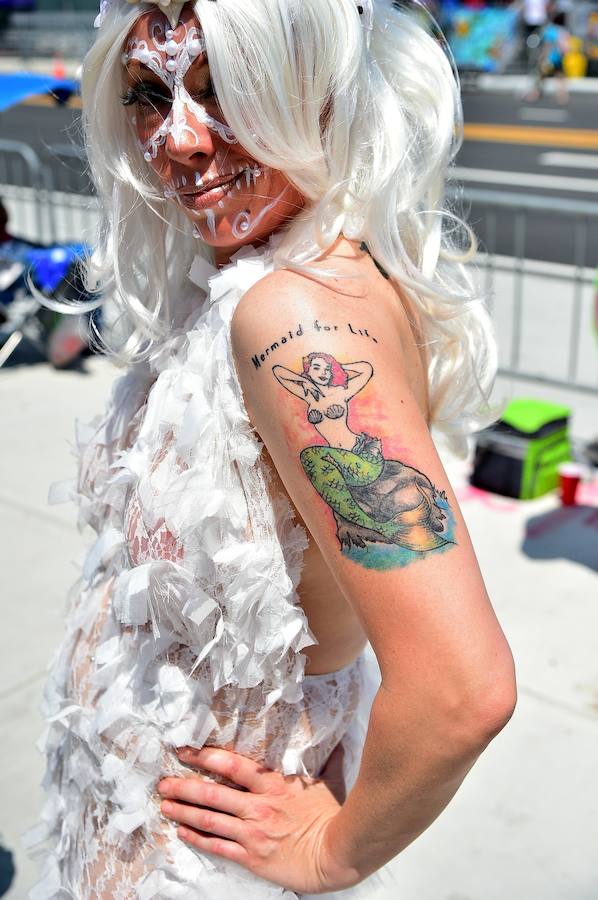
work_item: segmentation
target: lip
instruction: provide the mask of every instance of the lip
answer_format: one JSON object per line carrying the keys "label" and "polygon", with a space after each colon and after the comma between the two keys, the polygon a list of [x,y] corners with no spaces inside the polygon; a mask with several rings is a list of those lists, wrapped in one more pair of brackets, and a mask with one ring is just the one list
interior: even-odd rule
{"label": "lip", "polygon": [[234,183],[234,179],[209,190],[198,190],[192,193],[182,194],[179,195],[179,200],[182,205],[190,209],[199,210],[208,208],[215,205],[225,197],[232,190]]}
{"label": "lip", "polygon": [[221,200],[230,192],[239,176],[237,174],[215,179],[206,186],[189,190],[177,192],[180,203],[187,208],[198,210],[209,208],[217,203]]}
{"label": "lip", "polygon": [[176,191],[179,195],[183,196],[207,193],[217,188],[237,179],[240,175],[231,174],[213,179],[200,187],[198,186]]}

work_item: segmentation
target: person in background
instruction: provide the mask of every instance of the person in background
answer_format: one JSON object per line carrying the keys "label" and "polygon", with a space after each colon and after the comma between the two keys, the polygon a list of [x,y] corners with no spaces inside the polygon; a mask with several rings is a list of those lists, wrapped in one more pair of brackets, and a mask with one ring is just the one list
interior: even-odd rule
{"label": "person in background", "polygon": [[523,31],[523,52],[527,65],[528,71],[533,68],[533,51],[538,45],[539,30],[548,22],[548,4],[547,0],[522,0],[520,5]]}
{"label": "person in background", "polygon": [[[32,264],[32,251],[45,249],[49,255],[51,249],[39,244],[14,235],[8,230],[9,214],[0,197],[0,325],[10,320],[9,306],[19,293],[29,295],[27,276]],[[61,315],[43,308],[34,313],[41,323],[44,336],[44,350],[49,361],[57,368],[63,368],[78,360],[90,347],[83,321],[88,319],[88,315]],[[78,268],[73,265],[66,272],[60,291],[61,296],[77,296],[83,300],[84,292]],[[97,327],[101,326],[101,310],[94,310],[92,314]]]}
{"label": "person in background", "polygon": [[6,321],[5,309],[1,308],[12,301],[16,290],[24,284],[24,266],[28,252],[33,248],[38,248],[40,245],[16,236],[9,231],[9,213],[0,197],[0,321]]}
{"label": "person in background", "polygon": [[557,11],[540,31],[540,42],[537,60],[534,86],[524,99],[528,101],[537,101],[543,94],[543,81],[548,77],[555,77],[555,91],[557,102],[564,105],[568,103],[569,93],[563,65],[563,61],[570,48],[571,35],[565,25],[565,14]]}
{"label": "person in background", "polygon": [[1,199],[0,200],[0,244],[1,244],[13,239],[12,238],[7,229],[8,221],[8,214],[6,209]]}

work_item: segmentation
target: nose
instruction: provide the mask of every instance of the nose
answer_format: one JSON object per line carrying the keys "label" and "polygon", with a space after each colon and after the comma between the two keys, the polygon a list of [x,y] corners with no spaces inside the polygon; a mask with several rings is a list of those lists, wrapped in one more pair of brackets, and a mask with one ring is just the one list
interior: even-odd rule
{"label": "nose", "polygon": [[166,137],[165,149],[167,154],[172,160],[184,164],[192,163],[195,157],[197,162],[211,156],[215,153],[215,135],[181,102],[174,101],[172,112],[172,122]]}

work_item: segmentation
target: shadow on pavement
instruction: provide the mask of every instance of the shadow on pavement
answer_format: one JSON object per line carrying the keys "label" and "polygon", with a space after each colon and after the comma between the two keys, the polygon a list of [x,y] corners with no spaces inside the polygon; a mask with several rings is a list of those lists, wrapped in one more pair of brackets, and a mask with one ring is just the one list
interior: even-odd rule
{"label": "shadow on pavement", "polygon": [[563,507],[529,519],[526,524],[525,536],[522,546],[523,553],[531,559],[567,559],[578,563],[598,572],[598,506],[578,505],[570,507]]}

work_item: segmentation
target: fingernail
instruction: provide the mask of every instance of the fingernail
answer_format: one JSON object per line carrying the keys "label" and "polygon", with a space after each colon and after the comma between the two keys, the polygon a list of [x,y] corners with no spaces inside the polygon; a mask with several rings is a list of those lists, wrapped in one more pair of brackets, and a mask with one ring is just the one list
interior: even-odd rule
{"label": "fingernail", "polygon": [[167,792],[167,784],[165,781],[161,781],[158,785],[157,788],[159,793],[163,794]]}

